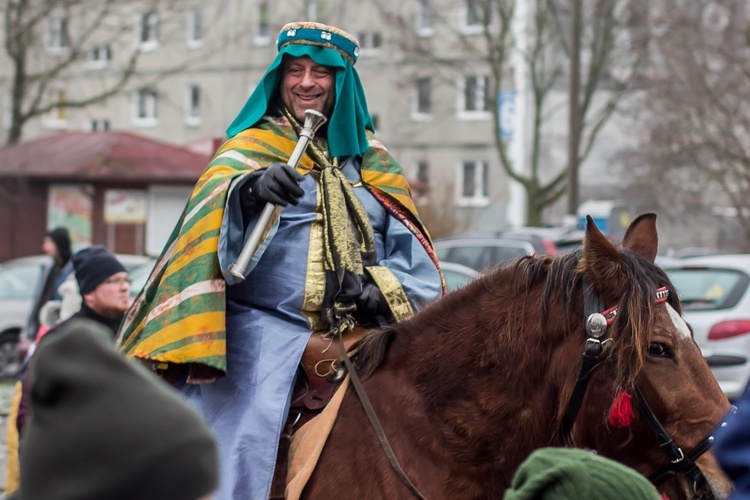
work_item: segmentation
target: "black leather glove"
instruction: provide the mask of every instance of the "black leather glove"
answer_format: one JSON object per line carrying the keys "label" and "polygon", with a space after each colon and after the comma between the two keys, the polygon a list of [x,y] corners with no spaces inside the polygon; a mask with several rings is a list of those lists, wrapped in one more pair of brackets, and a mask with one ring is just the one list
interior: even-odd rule
{"label": "black leather glove", "polygon": [[290,204],[297,205],[305,191],[299,186],[304,177],[294,169],[282,163],[272,163],[249,188],[243,189],[241,196],[243,206],[256,206],[262,202],[283,206]]}
{"label": "black leather glove", "polygon": [[379,315],[387,315],[389,308],[386,299],[376,284],[369,280],[365,279],[362,292],[355,300],[357,307],[358,317],[371,319]]}

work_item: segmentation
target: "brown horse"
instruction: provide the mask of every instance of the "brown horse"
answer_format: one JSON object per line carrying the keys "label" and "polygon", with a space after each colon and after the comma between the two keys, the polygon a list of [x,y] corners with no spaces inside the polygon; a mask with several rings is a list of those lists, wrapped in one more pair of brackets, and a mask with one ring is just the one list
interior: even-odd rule
{"label": "brown horse", "polygon": [[[582,251],[555,257],[533,255],[488,272],[475,281],[428,306],[410,321],[368,333],[355,359],[367,395],[404,474],[426,499],[501,498],[519,464],[535,449],[548,446],[589,448],[630,466],[649,477],[665,468],[672,469],[653,481],[669,498],[688,498],[694,491],[726,497],[732,489],[710,452],[705,454],[711,433],[732,408],[708,368],[685,323],[679,318],[680,304],[668,277],[653,263],[657,252],[656,215],[644,214],[630,225],[620,250],[613,246],[589,219]],[[355,392],[349,389],[314,473],[304,489],[305,498],[412,498],[416,496],[395,473]],[[632,396],[633,420],[613,424],[612,412],[622,394]],[[585,329],[591,309],[605,313],[603,318],[593,314],[590,329]],[[610,325],[602,335],[601,320]]]}

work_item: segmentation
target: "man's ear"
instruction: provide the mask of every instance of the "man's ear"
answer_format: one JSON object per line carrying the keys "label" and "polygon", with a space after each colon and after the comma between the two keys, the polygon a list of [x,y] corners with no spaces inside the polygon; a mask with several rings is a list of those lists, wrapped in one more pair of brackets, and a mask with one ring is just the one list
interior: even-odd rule
{"label": "man's ear", "polygon": [[93,291],[86,294],[82,295],[82,301],[85,305],[86,304],[89,308],[93,302],[94,298]]}

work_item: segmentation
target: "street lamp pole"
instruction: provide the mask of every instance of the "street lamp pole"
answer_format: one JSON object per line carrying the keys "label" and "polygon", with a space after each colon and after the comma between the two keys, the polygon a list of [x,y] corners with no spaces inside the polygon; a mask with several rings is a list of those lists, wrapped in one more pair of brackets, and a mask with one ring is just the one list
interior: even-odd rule
{"label": "street lamp pole", "polygon": [[571,39],[569,95],[569,124],[568,147],[568,186],[568,215],[576,216],[579,203],[579,150],[582,120],[580,109],[580,68],[581,28],[581,7],[582,0],[572,0]]}

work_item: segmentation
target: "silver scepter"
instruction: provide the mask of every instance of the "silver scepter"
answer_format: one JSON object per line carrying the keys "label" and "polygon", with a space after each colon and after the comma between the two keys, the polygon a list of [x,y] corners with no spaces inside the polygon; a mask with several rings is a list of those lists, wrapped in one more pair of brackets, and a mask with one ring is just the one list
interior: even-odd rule
{"label": "silver scepter", "polygon": [[[235,263],[231,265],[228,271],[231,275],[240,280],[244,280],[247,267],[260,241],[261,237],[270,221],[276,205],[267,203],[264,207],[252,232],[244,246]],[[310,141],[314,136],[316,131],[328,120],[323,114],[315,110],[307,109],[305,112],[305,121],[297,143],[286,165],[290,168],[296,168],[304,153]]]}

